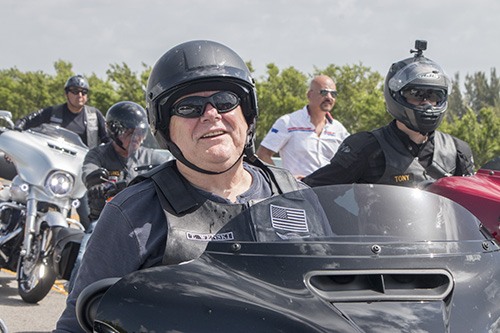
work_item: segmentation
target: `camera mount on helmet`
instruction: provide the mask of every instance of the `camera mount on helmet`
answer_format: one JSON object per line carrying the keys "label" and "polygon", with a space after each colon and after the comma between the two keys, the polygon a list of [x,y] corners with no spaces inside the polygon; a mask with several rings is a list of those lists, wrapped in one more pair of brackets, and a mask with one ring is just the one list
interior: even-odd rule
{"label": "camera mount on helmet", "polygon": [[411,53],[416,53],[415,56],[415,58],[423,56],[423,51],[427,49],[427,41],[425,40],[416,40],[415,43],[415,48],[416,50],[411,49],[410,52]]}

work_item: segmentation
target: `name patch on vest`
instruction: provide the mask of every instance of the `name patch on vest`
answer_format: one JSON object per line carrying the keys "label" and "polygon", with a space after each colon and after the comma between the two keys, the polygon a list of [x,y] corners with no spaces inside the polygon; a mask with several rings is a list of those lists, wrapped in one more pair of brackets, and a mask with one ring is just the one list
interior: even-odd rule
{"label": "name patch on vest", "polygon": [[201,234],[189,232],[186,232],[186,237],[188,240],[195,241],[203,241],[207,242],[212,241],[230,241],[234,240],[234,236],[233,232],[229,232],[220,234]]}
{"label": "name patch on vest", "polygon": [[411,174],[403,174],[401,175],[397,175],[393,176],[395,183],[398,184],[403,183],[412,182],[414,177],[413,176],[415,175]]}

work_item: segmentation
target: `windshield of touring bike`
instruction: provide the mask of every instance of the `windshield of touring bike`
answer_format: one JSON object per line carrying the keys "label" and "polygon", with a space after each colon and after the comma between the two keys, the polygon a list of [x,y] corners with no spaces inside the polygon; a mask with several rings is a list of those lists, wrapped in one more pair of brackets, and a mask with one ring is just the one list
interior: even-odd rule
{"label": "windshield of touring bike", "polygon": [[438,241],[483,240],[490,235],[470,212],[458,204],[444,197],[418,189],[386,185],[352,184],[320,187],[293,192],[263,200],[244,211],[228,223],[219,233],[219,237],[215,237],[213,241],[222,240],[249,241],[266,242],[287,241],[287,242],[349,239],[360,238],[380,238],[396,240]]}
{"label": "windshield of touring bike", "polygon": [[31,128],[29,131],[40,134],[50,137],[54,139],[63,140],[71,144],[81,147],[87,148],[88,147],[84,144],[79,135],[74,132],[61,127],[50,124],[43,124],[38,127]]}

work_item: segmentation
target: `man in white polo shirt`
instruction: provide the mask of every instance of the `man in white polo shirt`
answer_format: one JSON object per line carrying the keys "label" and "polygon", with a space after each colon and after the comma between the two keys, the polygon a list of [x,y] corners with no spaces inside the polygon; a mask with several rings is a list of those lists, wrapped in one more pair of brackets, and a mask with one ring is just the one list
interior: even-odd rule
{"label": "man in white polo shirt", "polygon": [[335,154],[340,144],[349,134],[343,125],[329,114],[334,106],[337,95],[336,86],[332,79],[326,75],[321,75],[314,78],[311,82],[307,95],[309,102],[304,108],[283,116],[277,119],[257,150],[258,157],[269,164],[274,164],[271,158],[275,153],[279,152],[282,162],[282,166],[290,171],[296,178],[300,179],[310,174],[319,168],[328,164]]}

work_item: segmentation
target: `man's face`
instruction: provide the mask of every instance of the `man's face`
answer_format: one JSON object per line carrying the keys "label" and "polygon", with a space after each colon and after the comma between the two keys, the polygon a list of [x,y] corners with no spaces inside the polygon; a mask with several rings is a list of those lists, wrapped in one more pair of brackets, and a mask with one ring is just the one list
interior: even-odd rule
{"label": "man's face", "polygon": [[336,86],[332,80],[328,78],[321,77],[314,82],[311,86],[312,89],[309,90],[307,95],[309,102],[309,107],[314,110],[318,109],[325,112],[330,112],[334,106],[336,99],[332,96],[332,92],[336,90]]}
{"label": "man's face", "polygon": [[76,108],[81,108],[86,104],[88,95],[88,90],[76,87],[69,87],[66,92],[66,95],[68,103],[72,106]]}
{"label": "man's face", "polygon": [[[179,148],[187,160],[199,167],[208,170],[216,172],[225,170],[234,164],[238,159],[242,153],[245,145],[248,126],[239,105],[235,108],[228,112],[220,113],[210,102],[205,105],[204,113],[200,116],[195,118],[187,118],[176,115],[172,115],[170,123],[170,138]],[[218,91],[205,91],[182,96],[177,102],[189,96],[197,96],[210,97]]]}
{"label": "man's face", "polygon": [[123,147],[127,148],[128,155],[132,154],[139,149],[146,136],[146,130],[139,128],[128,128],[118,135],[118,139],[122,142]]}

